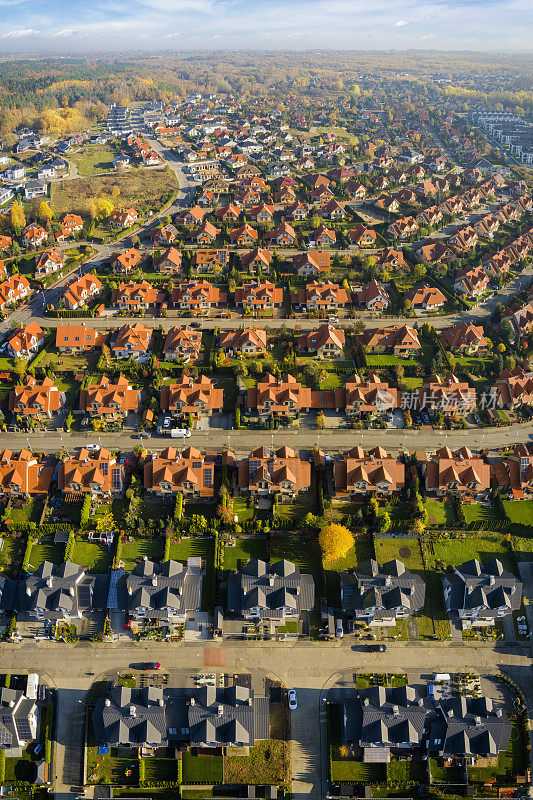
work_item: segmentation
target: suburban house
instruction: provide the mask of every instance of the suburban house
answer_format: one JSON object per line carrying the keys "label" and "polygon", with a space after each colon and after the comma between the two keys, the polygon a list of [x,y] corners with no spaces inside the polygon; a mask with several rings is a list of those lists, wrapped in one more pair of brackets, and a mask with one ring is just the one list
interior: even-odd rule
{"label": "suburban house", "polygon": [[125,476],[125,467],[117,461],[116,457],[102,447],[96,450],[92,450],[82,447],[77,449],[74,455],[70,455],[63,461],[59,461],[58,480],[58,488],[65,492],[80,492],[109,497],[113,495],[121,494],[124,488]]}
{"label": "suburban house", "polygon": [[361,414],[382,414],[400,407],[400,391],[395,388],[390,388],[388,383],[383,381],[378,375],[371,374],[362,379],[357,373],[346,379],[345,390],[345,411],[348,416],[357,416]]}
{"label": "suburban house", "polygon": [[1,748],[4,752],[6,757],[14,757],[19,758],[19,753],[25,750],[28,745],[37,739],[39,713],[35,699],[28,697],[22,690],[3,687],[0,690],[0,713],[1,721],[0,728]]}
{"label": "suburban house", "polygon": [[245,272],[252,274],[257,273],[257,274],[269,272],[272,258],[272,253],[269,249],[256,248],[251,251],[241,254],[240,259],[241,269]]}
{"label": "suburban house", "polygon": [[438,705],[437,712],[431,719],[427,744],[428,753],[433,757],[440,756],[450,765],[469,763],[474,766],[493,761],[497,763],[499,755],[508,749],[512,728],[511,722],[503,712],[503,708],[489,697],[460,696],[442,698]]}
{"label": "suburban house", "polygon": [[473,500],[486,500],[489,494],[490,486],[490,466],[479,457],[475,457],[467,447],[463,447],[455,451],[451,451],[449,447],[443,447],[436,451],[435,456],[428,456],[424,453],[418,457],[425,482],[427,492],[443,498],[448,493]]}
{"label": "suburban house", "polygon": [[126,595],[127,612],[130,618],[138,622],[146,622],[154,620],[165,623],[173,623],[185,621],[188,613],[200,611],[202,586],[204,572],[201,557],[190,557],[186,564],[171,559],[158,563],[146,558],[136,564],[131,573],[124,575],[120,582],[124,584]]}
{"label": "suburban house", "polygon": [[56,622],[60,620],[68,621],[82,617],[84,612],[105,609],[107,604],[107,576],[93,576],[86,574],[85,569],[69,561],[57,565],[45,559],[35,571],[19,583],[15,600],[15,607],[20,617],[35,620],[43,620]]}
{"label": "suburban house", "polygon": [[238,354],[245,356],[258,356],[266,354],[267,346],[267,335],[265,329],[250,327],[233,330],[222,330],[219,335],[219,348],[230,358]]}
{"label": "suburban house", "polygon": [[86,305],[95,297],[99,294],[102,288],[101,281],[94,275],[89,273],[75,280],[67,286],[63,295],[63,299],[65,302],[65,306],[73,311]]}
{"label": "suburban house", "polygon": [[182,254],[175,247],[171,247],[166,250],[156,264],[157,271],[163,274],[175,274],[181,272],[182,262]]}
{"label": "suburban house", "polygon": [[120,359],[132,358],[138,360],[146,360],[151,347],[153,335],[153,330],[139,323],[133,324],[126,324],[117,330],[112,337],[110,348],[115,358]]}
{"label": "suburban house", "polygon": [[428,312],[438,310],[445,304],[447,300],[444,294],[438,288],[429,286],[428,283],[413,287],[405,293],[405,298],[411,302],[411,308],[415,311],[419,311]]}
{"label": "suburban house", "polygon": [[331,267],[331,256],[329,252],[317,251],[311,251],[298,254],[291,256],[296,274],[300,276],[306,276],[310,275],[317,276],[321,273],[330,271]]}
{"label": "suburban house", "polygon": [[181,454],[174,447],[167,447],[159,454],[152,454],[144,464],[144,487],[150,492],[162,497],[173,495],[179,491],[183,493],[184,498],[200,501],[211,501],[214,497],[214,472],[216,456],[203,454],[194,447],[188,447]]}
{"label": "suburban house", "polygon": [[266,234],[266,238],[272,243],[281,246],[295,247],[297,244],[297,235],[294,229],[288,222],[284,221],[273,230]]}
{"label": "suburban house", "polygon": [[253,689],[235,684],[231,687],[220,687],[206,685],[196,689],[188,701],[187,712],[187,727],[191,746],[201,748],[226,748],[253,747],[256,741],[269,739],[269,697],[259,697]]}
{"label": "suburban house", "polygon": [[196,380],[184,370],[178,382],[161,387],[160,401],[161,410],[180,420],[185,420],[191,413],[193,420],[197,421],[205,417],[209,417],[215,412],[221,412],[223,407],[223,388],[216,388],[211,380],[205,375],[200,375]]}
{"label": "suburban house", "polygon": [[163,355],[165,360],[176,361],[182,361],[186,363],[197,360],[200,354],[202,342],[202,332],[194,329],[187,325],[173,326],[166,335],[163,347]]}
{"label": "suburban house", "polygon": [[321,358],[334,359],[344,358],[345,334],[344,329],[336,328],[332,324],[327,323],[320,326],[315,330],[299,335],[297,339],[297,346],[300,351],[304,351],[309,354],[315,354]]}
{"label": "suburban house", "polygon": [[5,495],[26,497],[47,495],[56,465],[55,458],[50,457],[42,458],[32,454],[28,449],[22,449],[18,454],[6,448],[0,454],[0,494]]}
{"label": "suburban house", "polygon": [[196,270],[200,272],[209,271],[220,272],[227,265],[229,258],[229,252],[227,248],[220,249],[198,249],[194,255],[194,263]]}
{"label": "suburban house", "polygon": [[171,245],[178,237],[178,230],[174,225],[170,224],[155,229],[152,234],[154,245],[165,246]]}
{"label": "suburban house", "polygon": [[522,601],[522,584],[514,575],[504,568],[500,560],[495,558],[480,563],[476,558],[454,567],[452,573],[445,573],[442,580],[445,604],[447,612],[458,616],[463,628],[468,629],[472,627],[494,625],[495,621],[519,609]]}
{"label": "suburban house", "polygon": [[368,310],[380,312],[385,311],[389,305],[389,297],[383,286],[374,279],[370,282],[354,292],[357,305],[366,307]]}
{"label": "suburban house", "polygon": [[444,414],[468,414],[476,408],[476,390],[465,381],[461,381],[452,373],[443,378],[438,375],[431,375],[424,383],[418,391],[418,408],[439,411]]}
{"label": "suburban house", "polygon": [[322,247],[335,245],[336,239],[336,232],[332,229],[328,229],[325,225],[321,224],[318,228],[312,231],[309,238],[317,245]]}
{"label": "suburban house", "polygon": [[44,228],[36,223],[31,223],[25,227],[21,234],[23,243],[28,247],[38,247],[48,240],[48,234]]}
{"label": "suburban house", "polygon": [[235,304],[237,308],[256,310],[281,308],[283,304],[283,289],[268,281],[258,283],[246,283],[235,288]]}
{"label": "suburban house", "polygon": [[238,228],[233,228],[229,233],[230,241],[241,246],[245,246],[256,244],[260,236],[254,228],[246,222]]}
{"label": "suburban house", "polygon": [[48,248],[38,255],[35,262],[35,278],[42,277],[56,272],[61,269],[65,264],[65,256],[61,251],[54,248]]}
{"label": "suburban house", "polygon": [[404,464],[389,456],[383,448],[378,446],[366,452],[359,445],[348,452],[342,460],[335,462],[334,467],[335,495],[338,499],[354,500],[370,493],[375,493],[379,496],[389,496],[404,486],[405,478],[405,469]]}
{"label": "suburban house", "polygon": [[228,579],[228,611],[245,619],[269,622],[274,625],[285,624],[287,619],[298,620],[304,612],[309,612],[314,608],[315,596],[315,588],[313,576],[301,573],[295,564],[287,560],[271,563],[256,559],[243,566],[241,571],[230,575]]}
{"label": "suburban house", "polygon": [[351,304],[351,297],[345,288],[329,281],[324,283],[312,282],[303,287],[291,292],[291,301],[294,306],[305,306],[308,311],[335,311],[346,308]]}
{"label": "suburban house", "polygon": [[366,247],[374,247],[376,243],[377,237],[376,231],[372,228],[367,227],[360,223],[348,231],[348,236],[350,243],[349,248]]}
{"label": "suburban house", "polygon": [[164,302],[166,294],[144,280],[138,283],[133,281],[126,283],[120,283],[117,289],[113,289],[111,299],[112,307],[122,310],[133,311],[138,311],[156,308]]}
{"label": "suburban house", "polygon": [[498,405],[508,408],[513,408],[523,406],[528,406],[533,404],[533,371],[529,370],[526,371],[523,367],[517,364],[512,371],[505,369],[501,372],[495,383],[495,389]]}
{"label": "suburban house", "polygon": [[439,337],[442,344],[445,350],[462,354],[471,355],[478,353],[488,347],[490,341],[485,337],[483,326],[481,325],[476,326],[471,323],[460,323],[460,324],[441,330]]}
{"label": "suburban house", "polygon": [[133,207],[125,210],[117,210],[113,211],[109,218],[109,224],[113,227],[121,229],[125,229],[135,224],[138,220],[138,213]]}
{"label": "suburban house", "polygon": [[489,282],[489,277],[482,266],[475,266],[477,267],[460,270],[456,275],[453,286],[454,291],[469,297],[481,297],[487,290]]}
{"label": "suburban house", "polygon": [[105,344],[107,336],[106,331],[102,332],[89,328],[82,323],[80,324],[68,324],[58,325],[56,329],[56,337],[55,344],[56,348],[60,353],[73,354],[88,352]]}
{"label": "suburban house", "polygon": [[15,386],[10,393],[9,402],[9,409],[17,416],[38,421],[49,419],[65,406],[66,395],[55,386],[53,380],[45,377],[40,384],[31,375],[26,375],[23,384]]}
{"label": "suburban house", "polygon": [[533,491],[533,448],[529,444],[519,443],[514,446],[508,458],[491,463],[491,475],[498,483],[501,493],[507,493],[511,499],[519,500],[531,495]]}
{"label": "suburban house", "polygon": [[359,343],[371,353],[383,353],[390,352],[398,356],[409,356],[418,352],[421,348],[417,332],[414,328],[404,325],[395,325],[381,328],[376,328],[368,329],[357,336]]}
{"label": "suburban house", "polygon": [[0,284],[0,310],[4,310],[6,306],[13,304],[20,300],[24,299],[31,294],[30,284],[24,275],[16,274],[4,280]]}
{"label": "suburban house", "polygon": [[109,746],[142,747],[154,748],[168,745],[167,711],[165,701],[165,691],[161,687],[149,686],[137,689],[115,686],[105,697],[100,697],[96,702],[92,715],[96,740],[101,744]]}
{"label": "suburban house", "polygon": [[401,561],[395,559],[381,565],[375,559],[364,562],[357,570],[340,571],[340,590],[342,611],[371,626],[394,626],[397,620],[413,615],[423,608],[425,600],[425,583],[420,575],[410,572]]}
{"label": "suburban house", "polygon": [[142,260],[142,254],[136,248],[130,248],[123,252],[114,254],[111,259],[111,264],[114,272],[127,275],[135,269]]}
{"label": "suburban house", "polygon": [[37,323],[32,322],[25,327],[21,326],[17,328],[10,333],[6,342],[6,349],[9,354],[15,358],[29,359],[35,355],[44,344],[45,338],[43,331]]}
{"label": "suburban house", "polygon": [[135,413],[139,411],[141,400],[141,391],[132,387],[124,376],[119,376],[115,383],[111,383],[107,376],[101,375],[97,383],[89,385],[86,389],[82,389],[80,393],[80,409],[85,411],[92,418],[103,418],[108,420],[125,419],[129,413]]}
{"label": "suburban house", "polygon": [[280,502],[290,502],[299,492],[309,490],[311,483],[311,466],[309,462],[301,459],[293,450],[285,446],[275,451],[263,446],[251,452],[248,458],[239,461],[238,482],[240,492],[249,494],[254,500],[261,497],[270,499],[277,493]]}
{"label": "suburban house", "polygon": [[312,405],[312,396],[311,389],[303,387],[292,375],[286,375],[278,379],[270,374],[258,381],[256,388],[249,388],[247,392],[247,408],[257,410],[258,415],[264,417],[281,416],[285,415],[293,417],[300,411],[307,411]]}
{"label": "suburban house", "polygon": [[195,280],[186,283],[181,283],[172,290],[172,301],[175,307],[179,309],[191,312],[200,312],[207,311],[212,308],[225,306],[227,302],[227,294],[206,280],[199,281]]}
{"label": "suburban house", "polygon": [[83,221],[82,217],[76,214],[67,212],[60,217],[61,233],[64,238],[70,238],[83,229]]}

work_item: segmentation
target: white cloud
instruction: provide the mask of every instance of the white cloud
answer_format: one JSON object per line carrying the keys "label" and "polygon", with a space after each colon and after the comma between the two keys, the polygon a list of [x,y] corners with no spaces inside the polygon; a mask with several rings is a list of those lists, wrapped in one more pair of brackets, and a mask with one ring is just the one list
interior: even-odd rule
{"label": "white cloud", "polygon": [[57,31],[51,35],[54,38],[64,38],[69,37],[75,35],[79,32],[74,29],[69,28],[65,28]]}
{"label": "white cloud", "polygon": [[401,19],[402,20],[398,20],[395,24],[395,27],[402,27],[408,24],[409,23],[405,20]]}
{"label": "white cloud", "polygon": [[174,32],[175,33],[170,33],[164,36],[165,39],[169,39],[176,38],[180,36],[180,33]]}
{"label": "white cloud", "polygon": [[2,34],[0,36],[1,39],[6,39],[26,37],[33,36],[39,34],[39,31],[32,28],[25,29],[12,30]]}
{"label": "white cloud", "polygon": [[421,37],[422,40],[424,40],[436,38],[436,34],[426,34]]}

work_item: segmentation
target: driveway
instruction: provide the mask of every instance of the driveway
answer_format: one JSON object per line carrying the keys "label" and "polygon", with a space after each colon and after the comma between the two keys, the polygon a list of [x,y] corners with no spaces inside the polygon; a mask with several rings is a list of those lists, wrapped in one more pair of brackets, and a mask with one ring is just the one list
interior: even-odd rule
{"label": "driveway", "polygon": [[291,712],[291,753],[292,775],[292,795],[295,800],[302,798],[322,798],[321,775],[321,746],[320,693],[319,689],[301,688],[297,691],[298,708]]}

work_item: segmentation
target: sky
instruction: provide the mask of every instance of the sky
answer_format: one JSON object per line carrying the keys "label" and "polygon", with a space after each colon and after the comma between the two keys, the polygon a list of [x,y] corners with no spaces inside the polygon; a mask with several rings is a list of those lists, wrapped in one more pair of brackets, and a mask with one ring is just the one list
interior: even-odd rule
{"label": "sky", "polygon": [[222,49],[306,50],[315,48],[369,50],[398,49],[472,50],[490,52],[526,53],[533,50],[533,0],[126,0],[0,0],[0,54],[14,52],[88,52],[92,51]]}

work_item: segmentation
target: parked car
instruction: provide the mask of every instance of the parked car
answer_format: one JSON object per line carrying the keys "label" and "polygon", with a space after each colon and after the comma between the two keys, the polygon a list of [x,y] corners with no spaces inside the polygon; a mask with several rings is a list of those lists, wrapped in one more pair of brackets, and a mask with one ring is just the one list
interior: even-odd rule
{"label": "parked car", "polygon": [[338,618],[340,619],[337,619],[336,624],[335,634],[337,638],[343,638],[344,634],[343,627],[342,619]]}
{"label": "parked car", "polygon": [[197,329],[201,327],[201,323],[197,322],[191,322],[188,326],[194,329]]}
{"label": "parked car", "polygon": [[289,706],[290,710],[296,710],[297,708],[297,700],[296,693],[294,689],[290,689],[288,692],[288,696]]}
{"label": "parked car", "polygon": [[158,662],[146,662],[144,665],[144,669],[149,670],[160,670],[162,665]]}
{"label": "parked car", "polygon": [[382,644],[371,644],[373,645],[368,645],[367,648],[368,652],[385,652],[388,650],[387,649],[386,645]]}

